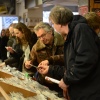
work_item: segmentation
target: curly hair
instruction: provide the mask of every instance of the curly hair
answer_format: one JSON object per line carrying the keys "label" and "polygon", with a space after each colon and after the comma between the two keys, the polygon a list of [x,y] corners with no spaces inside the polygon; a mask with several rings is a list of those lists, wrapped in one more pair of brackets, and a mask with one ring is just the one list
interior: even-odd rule
{"label": "curly hair", "polygon": [[87,20],[88,25],[94,30],[99,29],[100,29],[100,16],[99,16],[94,12],[89,12],[84,15],[84,16]]}

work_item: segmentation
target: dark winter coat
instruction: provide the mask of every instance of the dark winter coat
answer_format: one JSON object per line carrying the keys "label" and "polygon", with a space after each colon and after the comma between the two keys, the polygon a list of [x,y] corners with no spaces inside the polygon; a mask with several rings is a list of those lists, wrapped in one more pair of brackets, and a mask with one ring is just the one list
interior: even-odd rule
{"label": "dark winter coat", "polygon": [[2,63],[6,58],[7,60],[7,51],[5,47],[7,46],[7,43],[9,39],[7,36],[3,36],[1,37],[0,46],[0,52]]}
{"label": "dark winter coat", "polygon": [[69,24],[69,26],[70,30],[66,41],[64,45],[64,51],[66,71],[63,72],[65,72],[64,77],[62,73],[60,75],[60,71],[62,71],[61,66],[59,66],[54,69],[50,67],[49,72],[48,74],[55,78],[59,78],[57,76],[57,72],[60,77],[61,77],[62,74],[64,82],[65,83],[68,85],[69,85],[69,92],[70,100],[100,100],[100,41],[98,37],[94,31],[87,25],[85,18],[82,17],[78,15],[79,16],[74,17],[73,21]]}

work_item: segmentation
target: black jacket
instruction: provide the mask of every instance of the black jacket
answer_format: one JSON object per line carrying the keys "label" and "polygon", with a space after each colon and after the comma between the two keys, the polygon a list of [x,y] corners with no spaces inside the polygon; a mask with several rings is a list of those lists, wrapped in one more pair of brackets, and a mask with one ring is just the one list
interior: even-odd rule
{"label": "black jacket", "polygon": [[4,61],[6,65],[10,65],[9,66],[18,68],[18,67],[20,63],[20,59],[24,53],[24,50],[23,52],[22,48],[20,44],[15,44],[13,48],[15,51],[12,55],[12,53],[10,53],[10,57]]}
{"label": "black jacket", "polygon": [[[100,100],[100,41],[98,37],[94,31],[87,25],[85,18],[82,18],[84,17],[77,15],[79,16],[75,16],[73,20],[69,25],[69,29],[70,29],[66,42],[65,40],[64,48],[65,66],[66,66],[65,69],[66,69],[65,73],[63,77],[64,82],[68,85],[69,85],[69,93],[71,100]],[[55,69],[55,74],[57,73],[56,71],[59,71],[59,75],[60,73],[61,72],[58,70],[56,70]],[[48,71],[51,72],[51,69]],[[58,67],[59,69],[59,66]]]}
{"label": "black jacket", "polygon": [[6,58],[7,60],[7,51],[5,47],[7,46],[7,43],[9,38],[7,36],[3,36],[2,38],[1,36],[0,47],[0,52],[2,63]]}

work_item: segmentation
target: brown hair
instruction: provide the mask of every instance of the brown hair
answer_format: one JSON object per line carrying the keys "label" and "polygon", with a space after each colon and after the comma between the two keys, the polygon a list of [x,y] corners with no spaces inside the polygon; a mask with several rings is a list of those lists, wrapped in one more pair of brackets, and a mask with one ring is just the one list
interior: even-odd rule
{"label": "brown hair", "polygon": [[[20,23],[18,23],[13,27],[16,29],[17,29],[22,32],[22,34],[26,35],[25,36],[26,41],[30,44],[33,43],[31,41],[32,37],[31,39],[32,33],[31,32],[24,23],[18,22]],[[19,40],[18,42],[20,42]]]}
{"label": "brown hair", "polygon": [[87,19],[87,21],[89,26],[94,30],[99,29],[100,27],[100,17],[94,12],[89,12],[83,16]]}
{"label": "brown hair", "polygon": [[1,36],[5,35],[4,36],[6,35],[5,29],[2,29],[1,32]]}
{"label": "brown hair", "polygon": [[6,36],[8,36],[9,38],[10,34],[8,27],[7,29],[5,29]]}
{"label": "brown hair", "polygon": [[72,21],[73,17],[73,14],[71,10],[65,7],[58,5],[56,6],[54,6],[51,10],[49,17],[50,20],[52,20],[57,24],[65,25]]}

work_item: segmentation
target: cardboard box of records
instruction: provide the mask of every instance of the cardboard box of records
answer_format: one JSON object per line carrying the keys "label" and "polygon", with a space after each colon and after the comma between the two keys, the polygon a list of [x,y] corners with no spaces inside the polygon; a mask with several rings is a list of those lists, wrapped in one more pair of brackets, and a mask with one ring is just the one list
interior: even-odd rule
{"label": "cardboard box of records", "polygon": [[13,77],[13,75],[6,73],[2,71],[0,71],[0,78],[9,78]]}
{"label": "cardboard box of records", "polygon": [[[0,100],[14,100],[10,98],[12,97],[10,97],[11,93],[22,93],[23,95],[23,97],[27,98],[28,97],[32,97],[38,94],[35,93],[27,90],[26,90],[22,88],[20,88],[16,86],[14,86],[10,84],[8,84],[4,82],[0,81]],[[14,76],[13,75],[6,73],[2,71],[0,71],[0,78],[6,79],[10,80],[8,79]],[[16,98],[15,100],[17,100]]]}
{"label": "cardboard box of records", "polygon": [[[12,96],[11,93],[22,93],[24,98],[32,97],[36,95],[37,94],[30,91],[3,82],[0,82],[0,100],[17,100],[17,99],[12,99],[12,97],[11,97]],[[11,96],[10,95],[11,95]],[[24,99],[23,100],[24,100]]]}
{"label": "cardboard box of records", "polygon": [[15,69],[8,67],[4,67],[0,68],[0,100],[64,100],[64,98],[60,98],[55,95],[58,94],[54,91],[49,90],[48,88],[31,79],[29,78],[27,79],[25,75],[26,74],[24,74],[20,72]]}

